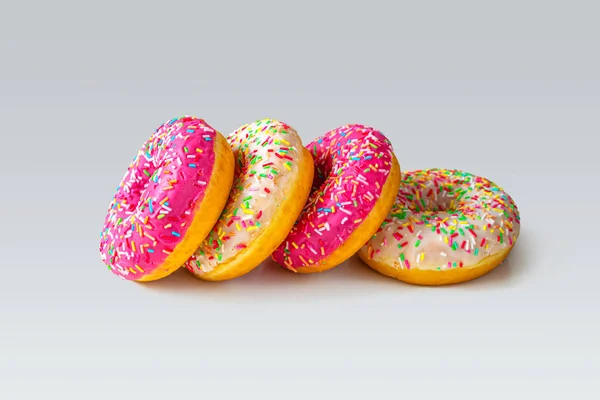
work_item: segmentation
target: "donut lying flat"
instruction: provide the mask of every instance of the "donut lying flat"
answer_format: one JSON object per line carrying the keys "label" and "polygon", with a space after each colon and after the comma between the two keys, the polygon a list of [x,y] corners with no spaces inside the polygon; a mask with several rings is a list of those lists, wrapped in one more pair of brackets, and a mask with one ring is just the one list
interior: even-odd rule
{"label": "donut lying flat", "polygon": [[272,258],[281,265],[293,271],[301,273],[321,272],[338,265],[353,255],[375,232],[383,221],[394,201],[400,182],[400,167],[393,153],[392,145],[382,133],[372,128],[362,125],[346,125],[333,130],[312,142],[307,147],[314,157],[316,170],[313,186],[308,202],[290,233],[273,254]]}
{"label": "donut lying flat", "polygon": [[313,161],[309,152],[303,147],[301,139],[293,128],[279,121],[265,119],[241,127],[227,138],[234,152],[236,160],[236,169],[234,183],[226,206],[219,220],[210,233],[186,264],[186,268],[199,278],[207,280],[222,280],[235,278],[249,272],[267,258],[285,238],[302,210],[310,192],[314,171]]}
{"label": "donut lying flat", "polygon": [[519,236],[520,226],[519,210],[510,196],[494,183],[484,178],[456,170],[431,169],[405,172],[395,204],[379,230],[357,254],[370,266],[383,274],[409,283],[425,285],[438,285],[462,282],[480,277],[498,266],[510,252]]}
{"label": "donut lying flat", "polygon": [[180,267],[201,243],[217,220],[225,203],[233,181],[234,167],[233,154],[226,141],[220,134],[201,119],[185,116],[170,121],[159,127],[134,158],[120,184],[110,205],[101,236],[100,251],[102,259],[112,272],[127,280],[148,281],[159,279],[168,275]]}

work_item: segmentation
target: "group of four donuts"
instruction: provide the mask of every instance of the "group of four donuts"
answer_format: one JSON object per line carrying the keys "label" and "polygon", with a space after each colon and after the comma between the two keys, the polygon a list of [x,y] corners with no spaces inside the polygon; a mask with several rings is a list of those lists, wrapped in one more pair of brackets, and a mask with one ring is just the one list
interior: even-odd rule
{"label": "group of four donuts", "polygon": [[269,257],[285,268],[298,273],[321,272],[337,266],[356,253],[369,266],[385,275],[413,284],[436,285],[463,282],[483,275],[499,265],[513,248],[520,231],[519,211],[511,197],[491,180],[456,170],[433,169],[401,172],[390,141],[378,130],[364,125],[346,125],[332,130],[304,146],[298,133],[286,123],[271,119],[259,120],[241,127],[225,138],[203,120],[192,116],[171,119],[159,127],[134,157],[112,200],[101,233],[100,251],[102,260],[113,273],[127,280],[150,281],[165,277],[183,266],[198,278],[214,281],[233,279],[249,272]]}

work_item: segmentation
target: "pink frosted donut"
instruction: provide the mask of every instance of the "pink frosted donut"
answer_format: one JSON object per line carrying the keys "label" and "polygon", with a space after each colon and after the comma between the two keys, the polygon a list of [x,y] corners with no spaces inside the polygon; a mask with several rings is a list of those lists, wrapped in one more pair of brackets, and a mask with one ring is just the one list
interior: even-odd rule
{"label": "pink frosted donut", "polygon": [[234,168],[233,154],[224,137],[201,119],[189,116],[171,119],[158,128],[134,158],[119,186],[110,205],[101,234],[100,253],[103,261],[113,273],[127,280],[148,281],[163,278],[179,268],[201,243],[217,220],[225,203],[232,184]]}
{"label": "pink frosted donut", "polygon": [[294,272],[307,273],[324,271],[341,263],[353,255],[377,230],[385,218],[394,201],[400,182],[400,167],[393,153],[392,145],[382,133],[370,127],[362,125],[345,125],[329,132],[310,143],[307,147],[312,153],[316,168],[312,191],[308,201],[296,223],[286,239],[272,255],[273,260]]}

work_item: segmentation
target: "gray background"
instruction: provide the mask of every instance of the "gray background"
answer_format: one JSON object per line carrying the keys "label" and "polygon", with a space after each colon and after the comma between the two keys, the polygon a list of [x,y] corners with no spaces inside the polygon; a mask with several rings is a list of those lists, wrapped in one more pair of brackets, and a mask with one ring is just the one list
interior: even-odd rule
{"label": "gray background", "polygon": [[[40,398],[317,398],[347,395],[402,398],[539,396],[549,394],[597,399],[599,362],[598,277],[598,137],[600,130],[600,41],[595,2],[447,2],[446,6],[424,1],[415,6],[398,3],[250,2],[197,3],[192,7],[166,1],[162,6],[103,2],[2,3],[0,31],[0,399]],[[522,231],[513,254],[499,269],[476,281],[451,287],[431,288],[413,287],[376,274],[355,258],[324,275],[296,276],[268,262],[246,277],[223,283],[200,282],[183,271],[161,281],[145,285],[122,281],[105,270],[98,253],[99,234],[111,196],[135,152],[161,122],[182,114],[198,115],[225,134],[250,121],[270,116],[293,125],[306,141],[345,123],[363,123],[379,128],[392,140],[403,170],[435,167],[463,169],[495,180],[511,194],[522,212]]]}

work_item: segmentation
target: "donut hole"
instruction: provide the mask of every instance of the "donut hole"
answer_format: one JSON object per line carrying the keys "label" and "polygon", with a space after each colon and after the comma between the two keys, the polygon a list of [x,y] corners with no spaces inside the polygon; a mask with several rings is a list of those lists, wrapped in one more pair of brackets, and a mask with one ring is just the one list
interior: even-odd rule
{"label": "donut hole", "polygon": [[[319,152],[313,151],[315,170],[310,198],[305,207],[305,211],[314,207],[319,210],[319,199],[321,199],[328,193],[336,193],[336,204],[343,204],[349,202],[354,202],[357,200],[353,195],[358,184],[368,184],[364,176],[367,171],[364,170],[365,164],[359,161],[363,158],[364,148],[356,148],[352,145],[348,146],[342,141],[338,141],[334,146],[330,146],[323,149]],[[352,178],[339,180],[341,176],[351,177]]]}
{"label": "donut hole", "polygon": [[450,214],[458,212],[469,204],[468,200],[453,188],[449,186],[443,187],[440,186],[441,190],[429,190],[424,192],[418,191],[400,191],[398,197],[409,210],[415,213],[432,213],[445,212]]}
{"label": "donut hole", "polygon": [[121,207],[128,211],[134,211],[142,207],[142,204],[148,199],[148,187],[150,182],[148,178],[143,180],[135,176],[140,174],[132,172],[124,179],[130,183],[122,187],[127,188],[127,189],[121,191],[116,197]]}
{"label": "donut hole", "polygon": [[455,182],[452,184],[440,181],[433,181],[426,184],[426,187],[416,184],[409,179],[404,180],[397,198],[411,211],[431,214],[442,212],[450,214],[458,213],[465,209],[470,207],[476,200],[469,194],[469,190],[465,189],[465,185],[471,185],[472,181],[472,175],[458,171],[452,171]]}
{"label": "donut hole", "polygon": [[315,165],[314,176],[313,180],[312,189],[314,191],[324,190],[328,184],[328,180],[330,177],[334,168],[334,163],[333,156],[326,154],[328,155],[319,157],[314,159]]}
{"label": "donut hole", "polygon": [[[263,147],[258,144],[263,136],[257,136],[253,143],[249,143],[239,148],[233,148],[235,163],[234,181],[227,204],[224,210],[225,213],[233,212],[237,206],[251,210],[259,206],[264,214],[271,215],[275,212],[283,198],[283,193],[278,188],[287,185],[288,174],[281,174],[280,169],[271,162],[262,165],[268,158],[269,147]],[[251,224],[256,217],[253,213],[240,213],[240,218]],[[264,199],[271,199],[269,202]]]}
{"label": "donut hole", "polygon": [[[164,159],[164,146],[162,142],[155,139],[147,143],[145,147],[140,150],[127,174],[123,179],[122,189],[117,196],[121,207],[125,207],[127,211],[131,212],[144,210],[148,205],[148,200],[153,192],[159,189],[161,175],[167,165]],[[173,179],[182,178],[173,176]],[[165,186],[169,185],[168,182]]]}
{"label": "donut hole", "polygon": [[[335,184],[336,185],[337,176],[347,172],[348,169],[353,167],[344,164],[343,160],[335,160],[334,158],[335,154],[328,154],[329,152],[315,159],[315,171],[312,184],[311,195],[305,208],[308,209],[316,205],[317,201],[326,193],[330,192]],[[338,195],[340,201],[351,201],[352,185],[347,183],[346,191],[343,193]]]}

